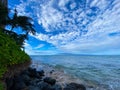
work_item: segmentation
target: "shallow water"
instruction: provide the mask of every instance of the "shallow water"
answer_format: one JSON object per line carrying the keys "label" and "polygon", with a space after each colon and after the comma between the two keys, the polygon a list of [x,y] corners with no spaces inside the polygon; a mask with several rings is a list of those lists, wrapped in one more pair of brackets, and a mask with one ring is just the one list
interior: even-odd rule
{"label": "shallow water", "polygon": [[51,56],[48,55],[44,56],[31,56],[32,60],[39,62],[42,62],[43,64],[47,64],[52,66],[58,69],[62,69],[63,70],[68,74],[69,74],[74,77],[76,77],[81,80],[83,80],[84,83],[88,83],[87,84],[92,86],[93,85],[101,87],[105,88],[103,89],[106,90],[120,90],[120,56],[87,56],[71,55],[53,55]]}

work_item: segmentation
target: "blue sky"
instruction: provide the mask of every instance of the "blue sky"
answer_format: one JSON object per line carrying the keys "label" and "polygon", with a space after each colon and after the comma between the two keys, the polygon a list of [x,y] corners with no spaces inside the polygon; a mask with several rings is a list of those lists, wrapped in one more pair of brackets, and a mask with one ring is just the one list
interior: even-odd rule
{"label": "blue sky", "polygon": [[25,49],[28,54],[33,55],[55,54],[64,53],[82,54],[109,55],[120,55],[120,1],[118,0],[16,0],[8,0],[9,2],[9,8],[13,9],[14,8],[18,9],[17,10],[19,15],[24,15],[32,17],[34,21],[35,27],[35,28],[37,32],[35,36],[29,34],[29,40],[25,42]]}

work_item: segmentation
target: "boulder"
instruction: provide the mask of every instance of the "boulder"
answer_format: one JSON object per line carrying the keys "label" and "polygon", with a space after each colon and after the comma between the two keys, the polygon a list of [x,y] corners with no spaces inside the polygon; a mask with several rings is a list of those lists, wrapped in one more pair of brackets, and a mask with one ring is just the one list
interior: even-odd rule
{"label": "boulder", "polygon": [[51,89],[52,90],[62,90],[62,89],[61,85],[56,84],[52,86]]}
{"label": "boulder", "polygon": [[41,90],[51,90],[51,86],[47,83],[42,81],[42,83],[41,81],[38,85],[40,89]]}
{"label": "boulder", "polygon": [[29,85],[28,90],[40,90],[40,88],[35,86],[30,86]]}
{"label": "boulder", "polygon": [[37,71],[40,76],[44,76],[44,70],[39,70],[41,71]]}
{"label": "boulder", "polygon": [[47,84],[54,85],[56,82],[56,80],[51,78],[52,77],[45,77],[44,80],[44,82],[49,83]]}
{"label": "boulder", "polygon": [[22,74],[21,76],[24,82],[27,86],[30,84],[31,78],[26,74]]}
{"label": "boulder", "polygon": [[29,73],[29,76],[33,78],[37,78],[41,79],[41,76],[40,76],[38,71],[35,70],[37,69],[29,67],[28,69]]}
{"label": "boulder", "polygon": [[67,84],[65,88],[62,90],[86,90],[85,86],[81,84],[73,83],[69,83],[71,84]]}
{"label": "boulder", "polygon": [[54,71],[55,73],[55,70],[51,70],[50,73],[51,75]]}
{"label": "boulder", "polygon": [[30,81],[30,85],[32,85],[37,86],[40,81],[41,83],[41,80],[36,78]]}

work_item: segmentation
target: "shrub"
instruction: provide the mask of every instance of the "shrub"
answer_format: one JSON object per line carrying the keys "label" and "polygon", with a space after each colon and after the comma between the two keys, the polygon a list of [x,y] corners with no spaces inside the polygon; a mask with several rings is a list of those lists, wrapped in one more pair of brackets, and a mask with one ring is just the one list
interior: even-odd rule
{"label": "shrub", "polygon": [[16,43],[16,42],[7,35],[1,32],[3,30],[0,30],[0,78],[1,78],[3,74],[7,71],[7,67],[10,67],[8,66],[19,64],[24,63],[30,60],[30,57],[23,51],[21,49]]}
{"label": "shrub", "polygon": [[11,65],[20,63],[24,63],[25,61],[30,60],[30,58],[24,51],[23,52],[17,44],[16,46],[16,42],[10,38],[8,38],[10,37],[6,35],[1,32],[0,33],[0,64],[7,66],[5,65]]}
{"label": "shrub", "polygon": [[0,90],[5,90],[4,87],[3,83],[1,81],[0,83]]}

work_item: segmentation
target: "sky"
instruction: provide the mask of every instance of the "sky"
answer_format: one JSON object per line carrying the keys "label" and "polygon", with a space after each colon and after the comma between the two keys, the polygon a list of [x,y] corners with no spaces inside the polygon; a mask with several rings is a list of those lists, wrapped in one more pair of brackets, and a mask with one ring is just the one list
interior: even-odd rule
{"label": "sky", "polygon": [[37,31],[36,35],[34,36],[31,34],[29,34],[29,40],[25,42],[24,47],[25,45],[25,51],[30,55],[49,55],[65,53],[95,55],[120,55],[120,0],[16,0],[8,0],[8,5],[12,13],[12,9],[16,8],[18,12],[18,15],[23,15],[28,16],[33,18],[36,31]]}

